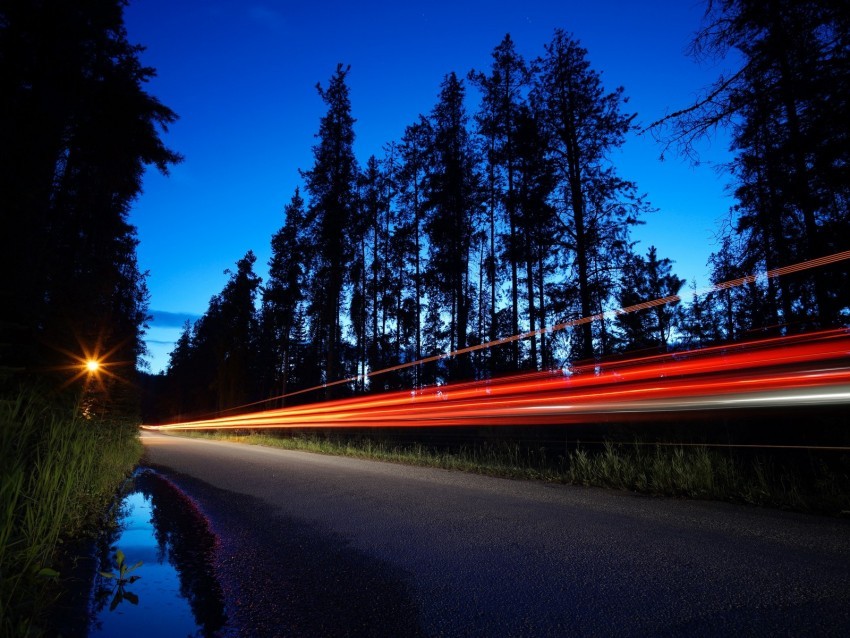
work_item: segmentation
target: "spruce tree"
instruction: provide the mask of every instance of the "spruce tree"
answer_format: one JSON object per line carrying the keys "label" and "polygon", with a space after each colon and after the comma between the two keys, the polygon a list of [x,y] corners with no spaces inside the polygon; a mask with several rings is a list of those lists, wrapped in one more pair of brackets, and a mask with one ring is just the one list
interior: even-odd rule
{"label": "spruce tree", "polygon": [[266,364],[267,392],[276,395],[284,395],[298,387],[297,380],[303,373],[299,356],[303,347],[297,336],[301,314],[300,310],[306,295],[306,277],[309,270],[310,250],[306,244],[305,229],[305,204],[298,188],[284,210],[284,224],[271,238],[272,255],[269,261],[269,273],[267,282],[262,294],[262,318],[264,346],[260,354],[265,356]]}
{"label": "spruce tree", "polygon": [[130,377],[144,350],[141,338],[147,313],[145,278],[136,261],[136,230],[128,221],[130,206],[140,191],[145,165],[154,165],[163,173],[181,157],[165,147],[159,135],[177,116],[144,90],[144,85],[155,72],[139,63],[140,47],[129,44],[123,22],[124,1],[97,0],[80,4],[56,1],[5,3],[0,8],[0,217],[0,365],[34,370],[70,364],[85,349],[109,356],[110,363],[123,362],[124,368],[111,367],[124,378]]}
{"label": "spruce tree", "polygon": [[[469,275],[472,237],[480,214],[481,194],[474,153],[470,140],[464,103],[465,90],[462,82],[452,72],[443,81],[438,102],[431,114],[432,144],[430,151],[430,164],[424,201],[426,213],[425,229],[429,239],[429,272],[431,285],[429,291],[430,301],[440,303],[449,318],[449,324],[447,349],[452,351],[466,347],[470,317],[470,286]],[[464,358],[455,364],[461,376],[468,374],[468,359]]]}
{"label": "spruce tree", "polygon": [[[697,142],[722,127],[731,131],[732,170],[738,202],[733,230],[742,239],[743,257],[749,270],[767,270],[845,250],[850,246],[850,216],[847,211],[850,189],[846,168],[850,159],[850,16],[845,3],[827,0],[713,0],[707,4],[705,23],[693,42],[692,53],[700,60],[728,59],[732,51],[740,64],[730,74],[719,77],[692,105],[656,122],[652,128],[668,147],[676,147],[690,158],[699,159]],[[839,265],[767,284],[764,324],[784,323],[787,331],[811,324],[830,325],[846,311],[850,281],[846,268]]]}
{"label": "spruce tree", "polygon": [[[353,256],[352,232],[357,211],[357,163],[353,151],[354,133],[348,89],[346,81],[350,68],[339,64],[326,89],[319,84],[315,87],[328,109],[320,121],[317,144],[313,147],[314,163],[313,168],[302,173],[310,200],[308,212],[308,239],[315,247],[315,265],[310,283],[308,312],[310,322],[313,357],[319,367],[321,381],[330,383],[347,374],[341,367],[343,295],[347,275]],[[333,394],[329,387],[327,395]]]}
{"label": "spruce tree", "polygon": [[[536,62],[539,68],[532,94],[533,103],[537,105],[549,143],[548,156],[555,170],[555,202],[561,243],[566,259],[561,265],[570,275],[563,288],[561,312],[573,318],[588,317],[601,312],[613,293],[614,278],[599,265],[616,263],[628,240],[628,229],[647,208],[637,193],[636,185],[619,177],[610,162],[610,155],[624,142],[626,133],[631,130],[634,116],[620,112],[625,100],[622,87],[606,93],[598,72],[590,67],[586,51],[574,38],[557,29],[546,49],[546,54]],[[593,324],[585,322],[574,335],[574,356],[584,359],[591,358],[595,353]]]}

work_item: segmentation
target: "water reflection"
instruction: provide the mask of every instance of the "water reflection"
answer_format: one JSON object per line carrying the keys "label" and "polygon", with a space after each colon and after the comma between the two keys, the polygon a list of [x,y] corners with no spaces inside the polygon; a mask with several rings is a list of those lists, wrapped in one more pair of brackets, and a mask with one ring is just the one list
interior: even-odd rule
{"label": "water reflection", "polygon": [[192,501],[168,480],[151,470],[143,469],[135,474],[133,490],[121,503],[121,530],[103,549],[101,557],[101,571],[119,573],[120,568],[116,563],[116,551],[120,549],[128,566],[143,562],[131,575],[140,577],[136,582],[119,584],[118,579],[98,576],[93,611],[94,619],[89,636],[149,636],[158,630],[162,636],[216,636],[226,622],[222,590],[215,577],[212,565],[217,539],[210,530],[205,518]]}

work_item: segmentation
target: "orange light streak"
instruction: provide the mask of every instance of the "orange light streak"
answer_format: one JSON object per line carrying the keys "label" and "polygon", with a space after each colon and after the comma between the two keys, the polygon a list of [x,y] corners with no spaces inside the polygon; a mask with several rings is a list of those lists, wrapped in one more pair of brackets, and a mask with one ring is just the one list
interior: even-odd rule
{"label": "orange light streak", "polygon": [[396,427],[564,424],[591,421],[604,414],[617,414],[619,418],[647,412],[735,409],[769,406],[850,404],[850,332],[846,328],[803,335],[765,339],[745,344],[735,344],[578,367],[570,374],[546,372],[517,375],[504,378],[366,396],[199,421],[147,427],[154,429],[247,429],[313,427]]}
{"label": "orange light streak", "polygon": [[[219,414],[231,412],[295,396],[357,381],[364,378],[369,378],[423,364],[434,362],[472,352],[567,329],[587,323],[681,301],[680,295],[673,295],[621,308],[602,312],[589,316],[575,319],[515,335],[510,336],[409,362],[399,364],[361,375],[345,378],[300,390],[237,406],[223,410]],[[712,285],[695,291],[696,296],[741,286],[764,278],[768,279],[827,265],[850,259],[850,250],[775,269]],[[718,349],[736,346],[717,346]]]}

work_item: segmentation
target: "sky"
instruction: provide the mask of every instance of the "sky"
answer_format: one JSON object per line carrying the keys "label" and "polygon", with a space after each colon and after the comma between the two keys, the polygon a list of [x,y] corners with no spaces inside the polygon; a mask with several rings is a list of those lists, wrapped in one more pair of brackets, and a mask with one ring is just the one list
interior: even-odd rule
{"label": "sky", "polygon": [[[702,20],[705,5],[699,0],[612,0],[432,1],[427,3],[321,0],[132,0],[124,13],[129,42],[143,45],[142,62],[158,72],[145,88],[181,118],[162,136],[168,146],[186,158],[165,177],[151,168],[144,177],[144,191],[134,204],[129,221],[137,227],[139,268],[148,272],[151,321],[146,335],[150,372],[161,372],[186,319],[194,320],[206,311],[211,297],[222,290],[235,263],[250,249],[257,255],[256,272],[265,279],[272,235],[283,225],[283,208],[302,181],[298,170],[312,168],[312,148],[325,107],[314,87],[327,84],[338,63],[352,66],[348,78],[355,131],[355,153],[361,164],[401,137],[405,127],[433,109],[443,77],[453,71],[463,78],[472,69],[489,72],[492,51],[509,32],[519,53],[529,60],[541,55],[557,27],[573,35],[586,47],[592,68],[600,72],[606,91],[623,85],[636,123],[646,125],[688,104],[727,67],[721,62],[699,64],[686,55],[687,46]],[[701,147],[703,162],[697,167],[669,152],[662,162],[660,145],[649,135],[632,135],[612,158],[621,177],[634,181],[656,209],[633,234],[642,253],[655,244],[660,257],[671,258],[675,274],[702,287],[708,281],[706,261],[716,246],[716,236],[733,202],[728,191],[729,177],[713,167],[727,160],[727,141],[722,135]]]}

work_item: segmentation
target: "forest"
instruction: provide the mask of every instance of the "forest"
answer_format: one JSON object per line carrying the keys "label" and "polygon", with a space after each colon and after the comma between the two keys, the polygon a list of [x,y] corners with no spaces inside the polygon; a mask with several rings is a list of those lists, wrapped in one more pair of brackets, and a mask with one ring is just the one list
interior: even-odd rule
{"label": "forest", "polygon": [[[722,59],[734,50],[741,66],[712,83],[689,105],[642,130],[658,139],[659,153],[697,159],[700,140],[720,127],[730,131],[732,157],[726,170],[736,199],[709,265],[712,289],[702,290],[676,276],[671,261],[652,246],[638,246],[632,232],[652,210],[651,199],[612,160],[636,124],[623,87],[606,87],[577,36],[557,29],[535,59],[522,59],[508,34],[493,48],[490,67],[434,79],[436,99],[430,112],[414,117],[400,139],[387,142],[380,157],[355,158],[356,108],[349,100],[349,68],[341,63],[317,89],[326,109],[316,131],[313,159],[284,208],[265,282],[255,272],[256,257],[250,250],[239,260],[199,321],[186,325],[163,376],[138,373],[148,315],[147,276],[135,257],[138,240],[129,216],[147,165],[165,172],[182,158],[161,139],[178,115],[144,89],[155,71],[140,64],[140,47],[127,42],[121,0],[96,0],[73,7],[60,3],[4,3],[0,23],[0,205],[3,211],[0,244],[0,380],[6,388],[32,376],[73,391],[87,382],[78,371],[91,356],[113,362],[99,381],[104,409],[137,410],[139,381],[148,391],[149,412],[161,420],[205,414],[267,399],[268,406],[536,370],[553,370],[634,352],[664,352],[847,323],[849,273],[842,262],[776,277],[763,274],[850,248],[850,138],[850,14],[841,2],[711,0],[690,51],[698,59]],[[664,298],[670,302],[623,314],[617,310]],[[753,274],[742,286],[721,285]]]}
{"label": "forest", "polygon": [[[127,0],[0,0],[0,635],[45,634],[44,615],[69,577],[56,569],[61,551],[101,527],[118,488],[141,459],[140,419],[153,423],[396,389],[411,390],[467,379],[490,379],[521,371],[562,370],[635,354],[678,351],[848,324],[850,317],[850,213],[850,11],[845,0],[706,0],[705,19],[690,48],[697,59],[723,59],[732,51],[741,63],[731,74],[717,77],[691,104],[642,130],[657,139],[660,152],[697,161],[701,140],[720,128],[730,132],[732,158],[725,169],[736,199],[709,263],[712,285],[704,291],[678,277],[669,258],[635,242],[633,229],[652,212],[651,199],[615,165],[616,151],[637,127],[624,87],[606,87],[577,36],[558,29],[536,59],[522,59],[509,35],[495,44],[489,68],[444,76],[431,111],[414,118],[399,139],[387,142],[380,157],[355,158],[356,105],[349,102],[349,68],[341,63],[317,89],[325,108],[316,131],[313,160],[284,207],[265,282],[257,274],[252,250],[239,259],[200,320],[186,324],[163,375],[143,373],[149,297],[131,213],[149,167],[165,174],[183,158],[163,141],[178,115],[147,90],[155,70],[141,63],[142,46],[129,42],[124,22]],[[846,514],[846,472],[838,461],[835,474],[808,451],[798,457],[813,490]],[[780,500],[745,483],[745,502],[787,503],[788,465],[779,465]],[[826,424],[845,436],[843,413]],[[763,486],[766,465],[754,469]],[[723,487],[720,498],[739,498]]]}
{"label": "forest", "polygon": [[[719,127],[730,128],[734,158],[728,167],[737,200],[717,251],[710,257],[711,290],[700,290],[677,276],[670,261],[652,247],[638,248],[631,232],[652,209],[651,201],[610,159],[636,125],[623,87],[606,88],[577,37],[558,29],[537,59],[523,60],[508,34],[493,50],[490,68],[445,75],[431,112],[417,117],[397,140],[386,143],[382,157],[355,158],[356,106],[349,101],[349,67],[339,64],[327,83],[316,88],[327,109],[318,126],[311,167],[301,172],[302,184],[284,207],[282,225],[272,238],[268,280],[258,278],[252,250],[238,262],[200,320],[186,324],[158,388],[157,418],[177,420],[262,402],[268,407],[394,389],[410,389],[468,379],[483,379],[518,371],[559,369],[629,353],[667,352],[847,323],[849,307],[847,267],[841,263],[788,276],[764,276],[767,272],[850,248],[848,156],[850,152],[848,12],[827,2],[709,2],[705,22],[692,45],[693,56],[724,56],[732,48],[742,53],[743,65],[730,77],[720,77],[689,107],[653,124],[644,132],[659,139],[659,152],[674,152],[695,159],[700,139]],[[616,311],[661,298],[671,301],[628,313]],[[472,106],[466,92],[472,87],[481,100]],[[741,286],[722,285],[755,274]]]}
{"label": "forest", "polygon": [[[14,396],[20,386],[35,387],[52,401],[59,393],[74,398],[85,389],[91,413],[139,417],[136,365],[145,348],[143,338],[148,309],[147,275],[137,262],[137,230],[129,221],[130,210],[141,189],[146,166],[165,172],[182,158],[163,143],[161,135],[178,116],[144,89],[155,70],[140,63],[141,46],[128,42],[121,0],[93,0],[79,3],[53,2],[0,2],[0,270],[0,397]],[[95,380],[86,371],[86,361],[105,361]]]}

